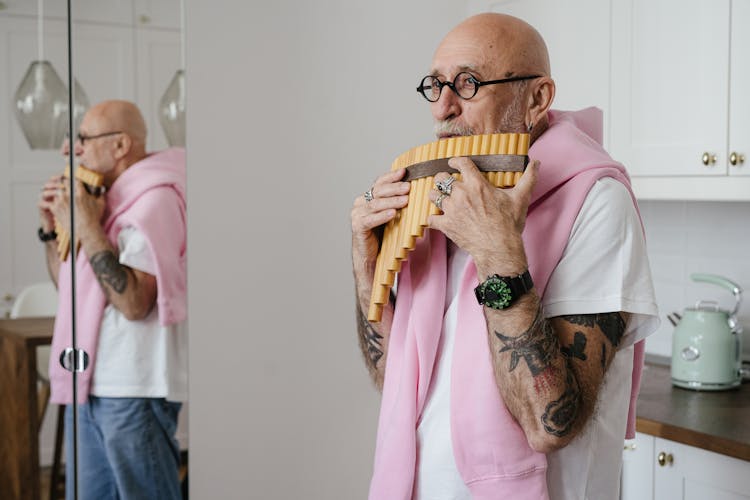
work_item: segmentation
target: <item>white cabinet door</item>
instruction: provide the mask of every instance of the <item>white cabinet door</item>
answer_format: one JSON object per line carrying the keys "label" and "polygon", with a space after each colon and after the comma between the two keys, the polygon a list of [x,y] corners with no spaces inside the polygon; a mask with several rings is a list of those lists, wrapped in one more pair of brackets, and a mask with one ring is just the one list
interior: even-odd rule
{"label": "white cabinet door", "polygon": [[166,137],[159,121],[159,103],[176,72],[180,67],[180,36],[179,31],[169,30],[157,30],[138,27],[136,31],[137,69],[137,102],[145,117],[148,129],[148,149],[152,151],[168,147]]}
{"label": "white cabinet door", "polygon": [[[737,459],[660,438],[654,438],[654,499],[694,500],[750,500],[750,462]],[[660,453],[664,459],[662,464],[659,460]]]}
{"label": "white cabinet door", "polygon": [[[613,156],[625,162],[632,174],[640,176],[686,175],[697,176],[726,175],[726,146],[728,130],[728,107],[730,32],[730,0],[612,0],[612,88],[611,143]],[[703,163],[704,154],[709,165]]]}
{"label": "white cabinet door", "polygon": [[[732,0],[732,42],[730,68],[730,131],[728,152],[730,164],[729,169],[730,175],[750,176],[750,29],[750,0]],[[740,161],[744,156],[744,161]]]}
{"label": "white cabinet door", "polygon": [[653,477],[654,437],[646,434],[636,433],[635,439],[626,441],[623,454],[620,500],[653,500]]}
{"label": "white cabinet door", "polygon": [[610,5],[608,1],[594,0],[579,0],[564,2],[553,0],[471,0],[469,4],[469,14],[484,12],[497,12],[516,16],[526,21],[536,28],[545,40],[550,55],[552,76],[556,83],[556,93],[553,109],[578,109],[595,105],[604,110],[605,121],[608,117],[609,97],[609,70],[608,66],[610,37],[609,29],[610,19]]}

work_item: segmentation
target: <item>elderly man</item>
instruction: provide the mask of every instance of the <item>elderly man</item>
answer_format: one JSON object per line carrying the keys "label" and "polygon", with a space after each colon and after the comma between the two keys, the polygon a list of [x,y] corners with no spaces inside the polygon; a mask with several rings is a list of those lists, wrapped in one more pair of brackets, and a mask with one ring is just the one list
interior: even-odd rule
{"label": "elderly man", "polygon": [[[368,369],[383,393],[370,499],[617,499],[619,470],[631,398],[637,393],[642,357],[642,339],[655,330],[657,311],[641,226],[626,171],[601,149],[601,113],[593,108],[569,114],[550,110],[555,93],[545,42],[533,28],[519,19],[499,14],[483,14],[469,18],[451,31],[438,46],[429,72],[417,89],[430,104],[438,138],[502,132],[529,132],[531,163],[514,189],[495,189],[468,158],[454,158],[448,163],[462,175],[446,189],[447,173],[437,173],[430,198],[443,212],[429,219],[430,229],[403,266],[396,290],[379,323],[368,322],[362,311],[367,311],[379,242],[377,229],[407,204],[409,184],[401,181],[404,169],[381,175],[369,191],[356,199],[351,214],[360,342]],[[510,304],[491,300],[486,290],[502,284],[511,290]]]}
{"label": "elderly man", "polygon": [[[179,409],[187,394],[186,282],[185,157],[182,149],[172,149],[154,154],[146,154],[146,127],[139,109],[128,101],[105,101],[91,108],[83,119],[73,147],[80,165],[102,176],[105,193],[100,195],[77,180],[73,197],[76,209],[75,236],[81,242],[76,262],[77,346],[87,352],[90,366],[78,376],[78,470],[80,499],[181,499],[178,477],[179,449],[174,437]],[[50,370],[53,402],[66,405],[67,499],[73,499],[72,376],[59,365],[57,355],[71,345],[71,257],[60,263],[55,242],[55,222],[70,235],[68,179],[56,175],[44,185],[39,204],[41,220],[40,238],[45,241],[48,267],[59,291],[59,306],[55,326]]]}

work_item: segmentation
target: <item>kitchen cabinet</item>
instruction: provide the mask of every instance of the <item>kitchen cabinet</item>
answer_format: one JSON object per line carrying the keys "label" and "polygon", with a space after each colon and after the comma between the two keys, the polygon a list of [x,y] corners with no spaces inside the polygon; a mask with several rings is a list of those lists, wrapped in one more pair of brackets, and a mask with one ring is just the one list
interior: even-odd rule
{"label": "kitchen cabinet", "polygon": [[750,21],[750,2],[745,0],[612,0],[611,81],[611,110],[610,151],[614,157],[626,164],[633,178],[636,195],[641,198],[683,199],[750,200],[750,97],[746,90],[750,84],[750,36],[744,28]]}
{"label": "kitchen cabinet", "polygon": [[642,433],[637,433],[635,440],[626,442],[623,457],[621,488],[621,500],[646,500],[650,499],[691,500],[707,499],[718,500],[750,500],[750,462],[731,457]]}

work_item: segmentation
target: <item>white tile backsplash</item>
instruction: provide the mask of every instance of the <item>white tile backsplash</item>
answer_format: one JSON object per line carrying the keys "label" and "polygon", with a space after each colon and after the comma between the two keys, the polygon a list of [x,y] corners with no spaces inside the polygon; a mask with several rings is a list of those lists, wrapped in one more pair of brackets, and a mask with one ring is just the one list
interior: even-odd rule
{"label": "white tile backsplash", "polygon": [[734,299],[730,292],[714,285],[694,282],[688,276],[697,272],[724,276],[742,287],[745,292],[738,316],[744,327],[744,345],[745,359],[750,359],[750,202],[699,202],[653,201],[641,200],[639,205],[646,232],[650,261],[662,322],[658,331],[647,340],[646,352],[670,357],[673,326],[666,318],[667,314],[694,305],[699,300],[716,300],[722,308],[734,308]]}

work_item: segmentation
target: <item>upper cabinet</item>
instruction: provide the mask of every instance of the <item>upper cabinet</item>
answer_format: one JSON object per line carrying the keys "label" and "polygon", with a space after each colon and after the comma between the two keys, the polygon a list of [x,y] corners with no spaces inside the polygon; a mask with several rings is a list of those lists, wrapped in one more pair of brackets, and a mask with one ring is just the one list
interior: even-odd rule
{"label": "upper cabinet", "polygon": [[612,155],[627,166],[633,177],[636,194],[641,198],[750,200],[750,97],[746,89],[750,86],[750,36],[745,28],[750,22],[750,1],[744,0],[612,0],[610,148]]}

